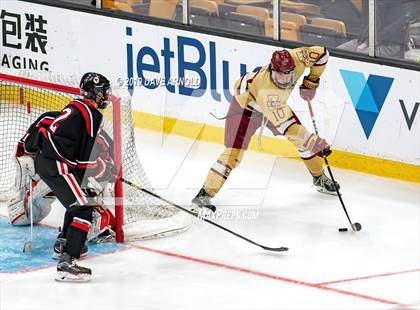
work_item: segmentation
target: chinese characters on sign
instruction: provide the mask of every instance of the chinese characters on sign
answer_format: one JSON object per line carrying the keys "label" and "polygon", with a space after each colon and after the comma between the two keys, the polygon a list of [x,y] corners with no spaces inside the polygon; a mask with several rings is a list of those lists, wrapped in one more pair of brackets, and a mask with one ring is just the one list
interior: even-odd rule
{"label": "chinese characters on sign", "polygon": [[[2,47],[6,48],[22,50],[26,52],[36,53],[39,55],[46,55],[47,51],[46,47],[48,42],[47,37],[47,20],[41,15],[30,14],[26,13],[22,14],[18,14],[13,12],[7,11],[3,9],[0,13],[1,36]],[[9,68],[20,69],[48,70],[48,62],[32,57],[24,57],[16,55],[4,54],[1,57],[1,66]]]}
{"label": "chinese characters on sign", "polygon": [[32,14],[25,14],[26,19],[26,23],[25,30],[27,31],[25,34],[27,37],[25,48],[28,49],[30,48],[32,52],[38,52],[38,46],[43,54],[47,54],[46,53],[45,47],[47,43],[47,38],[46,33],[48,32],[44,28],[47,23],[40,14],[37,18]]}

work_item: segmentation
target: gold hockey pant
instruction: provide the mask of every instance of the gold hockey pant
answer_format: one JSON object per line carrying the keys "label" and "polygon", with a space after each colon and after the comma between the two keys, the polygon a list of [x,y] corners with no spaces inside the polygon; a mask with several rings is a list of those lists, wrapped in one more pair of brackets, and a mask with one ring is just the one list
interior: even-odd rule
{"label": "gold hockey pant", "polygon": [[[213,197],[217,194],[222,187],[232,171],[239,165],[248,146],[252,136],[261,125],[263,116],[241,108],[234,99],[227,114],[225,129],[225,149],[210,169],[203,187],[207,194]],[[324,172],[321,159],[306,148],[310,138],[314,136],[305,127],[301,125],[298,119],[295,116],[287,121],[285,125],[276,128],[269,122],[266,126],[276,135],[282,135],[286,136],[288,140],[294,144],[297,149],[307,168],[312,176],[319,176]]]}

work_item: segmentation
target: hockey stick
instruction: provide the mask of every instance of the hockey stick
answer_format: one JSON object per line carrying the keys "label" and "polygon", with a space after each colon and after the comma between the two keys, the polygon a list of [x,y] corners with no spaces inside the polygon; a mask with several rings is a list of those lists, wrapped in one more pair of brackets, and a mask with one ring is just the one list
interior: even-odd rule
{"label": "hockey stick", "polygon": [[[214,113],[210,112],[208,113],[218,120],[223,120],[228,119],[235,116],[242,115],[245,113],[243,112],[247,109],[243,109],[243,110],[237,113],[231,114],[226,114],[225,116],[221,117],[216,116]],[[254,109],[252,110],[246,110],[251,112],[253,112],[251,113],[257,112],[256,114],[251,116],[250,119],[253,118],[257,117],[263,114],[263,113]]]}
{"label": "hockey stick", "polygon": [[29,197],[28,202],[29,202],[30,222],[30,233],[29,240],[28,240],[24,243],[23,252],[26,253],[31,251],[32,249],[33,229],[33,215],[32,196],[32,179],[29,175],[28,179],[29,185]]}
{"label": "hockey stick", "polygon": [[[32,177],[28,175],[26,178],[29,185],[29,196],[28,203],[29,201],[30,222],[30,233],[29,240],[28,240],[24,243],[23,252],[26,253],[31,251],[32,249],[33,229],[33,216],[32,195]],[[32,123],[31,110],[30,102],[28,102],[26,106],[26,110],[28,118],[28,129]],[[25,191],[25,195],[26,195],[26,189]]]}
{"label": "hockey stick", "polygon": [[[328,171],[331,177],[333,184],[335,190],[340,201],[344,211],[353,231],[360,231],[362,227],[360,223],[354,222],[356,223],[352,223],[352,222],[347,211],[340,193],[338,188],[337,188],[335,180],[333,176],[332,171],[329,165],[327,157],[324,155],[322,156],[325,162]],[[313,126],[316,134],[319,136],[318,131],[316,124],[314,115],[310,100],[306,100],[307,102]]]}
{"label": "hockey stick", "polygon": [[203,217],[201,217],[197,214],[189,210],[162,197],[140,186],[122,178],[121,179],[122,182],[127,184],[160,200],[165,202],[172,206],[177,208],[183,211],[208,223],[217,227],[234,235],[239,238],[240,238],[265,250],[270,251],[279,252],[286,251],[289,249],[286,247],[281,247],[275,248],[264,246],[253,241],[233,231],[214,222]]}

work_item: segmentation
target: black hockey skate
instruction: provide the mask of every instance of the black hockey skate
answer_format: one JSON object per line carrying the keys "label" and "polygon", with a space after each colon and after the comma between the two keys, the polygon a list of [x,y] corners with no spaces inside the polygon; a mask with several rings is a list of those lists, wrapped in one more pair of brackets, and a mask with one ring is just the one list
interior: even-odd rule
{"label": "black hockey skate", "polygon": [[201,212],[205,213],[210,212],[208,211],[215,212],[216,211],[216,207],[212,204],[211,199],[210,201],[211,198],[202,187],[199,192],[196,196],[197,197],[193,198],[192,203],[196,206],[191,209],[192,212],[197,213]]}
{"label": "black hockey skate", "polygon": [[[60,231],[54,244],[52,258],[55,259],[59,259],[62,254],[62,253],[66,252],[66,240],[67,239],[63,238],[63,235],[60,229],[58,230]],[[88,249],[87,245],[84,245],[81,252],[80,257],[81,258],[87,256],[88,250]]]}
{"label": "black hockey skate", "polygon": [[332,195],[337,195],[336,189],[336,187],[338,191],[340,189],[340,185],[336,182],[335,183],[335,187],[333,181],[329,178],[323,173],[322,175],[317,177],[313,176],[313,183],[315,186],[318,192],[324,193]]}
{"label": "black hockey skate", "polygon": [[64,252],[61,256],[57,266],[57,272],[55,280],[61,282],[87,282],[91,280],[91,276],[92,274],[91,269],[77,265],[74,260],[68,253]]}

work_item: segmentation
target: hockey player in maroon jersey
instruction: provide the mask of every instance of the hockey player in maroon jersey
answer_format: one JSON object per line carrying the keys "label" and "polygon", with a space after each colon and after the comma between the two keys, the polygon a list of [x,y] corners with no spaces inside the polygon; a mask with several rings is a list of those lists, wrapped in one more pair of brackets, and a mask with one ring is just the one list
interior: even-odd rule
{"label": "hockey player in maroon jersey", "polygon": [[313,99],[320,79],[328,60],[328,52],[325,47],[312,46],[274,52],[270,63],[256,72],[249,72],[242,76],[234,85],[235,94],[226,116],[225,131],[225,149],[211,168],[202,188],[191,202],[204,210],[208,209],[215,211],[216,209],[211,200],[220,190],[233,169],[239,165],[253,135],[260,126],[267,126],[275,136],[283,135],[294,144],[313,178],[313,183],[318,191],[331,194],[335,193],[334,184],[324,173],[322,162],[318,156],[328,156],[331,152],[329,146],[325,140],[309,132],[300,122],[287,103],[287,100],[300,77],[304,72],[306,68],[310,68],[309,75],[304,77],[300,90],[301,97],[305,100]]}
{"label": "hockey player in maroon jersey", "polygon": [[99,174],[103,173],[106,164],[99,156],[101,147],[95,147],[95,142],[102,129],[103,119],[100,109],[105,109],[110,99],[110,82],[101,74],[89,72],[83,75],[80,84],[82,99],[73,100],[63,109],[46,130],[42,131],[42,138],[40,142],[40,149],[35,158],[35,170],[56,196],[61,203],[66,209],[62,233],[63,242],[61,248],[61,254],[57,267],[56,281],[89,281],[91,277],[91,269],[79,266],[73,261],[79,258],[85,243],[92,221],[93,206],[97,203],[83,190],[83,183],[85,179],[85,174],[91,169]]}

